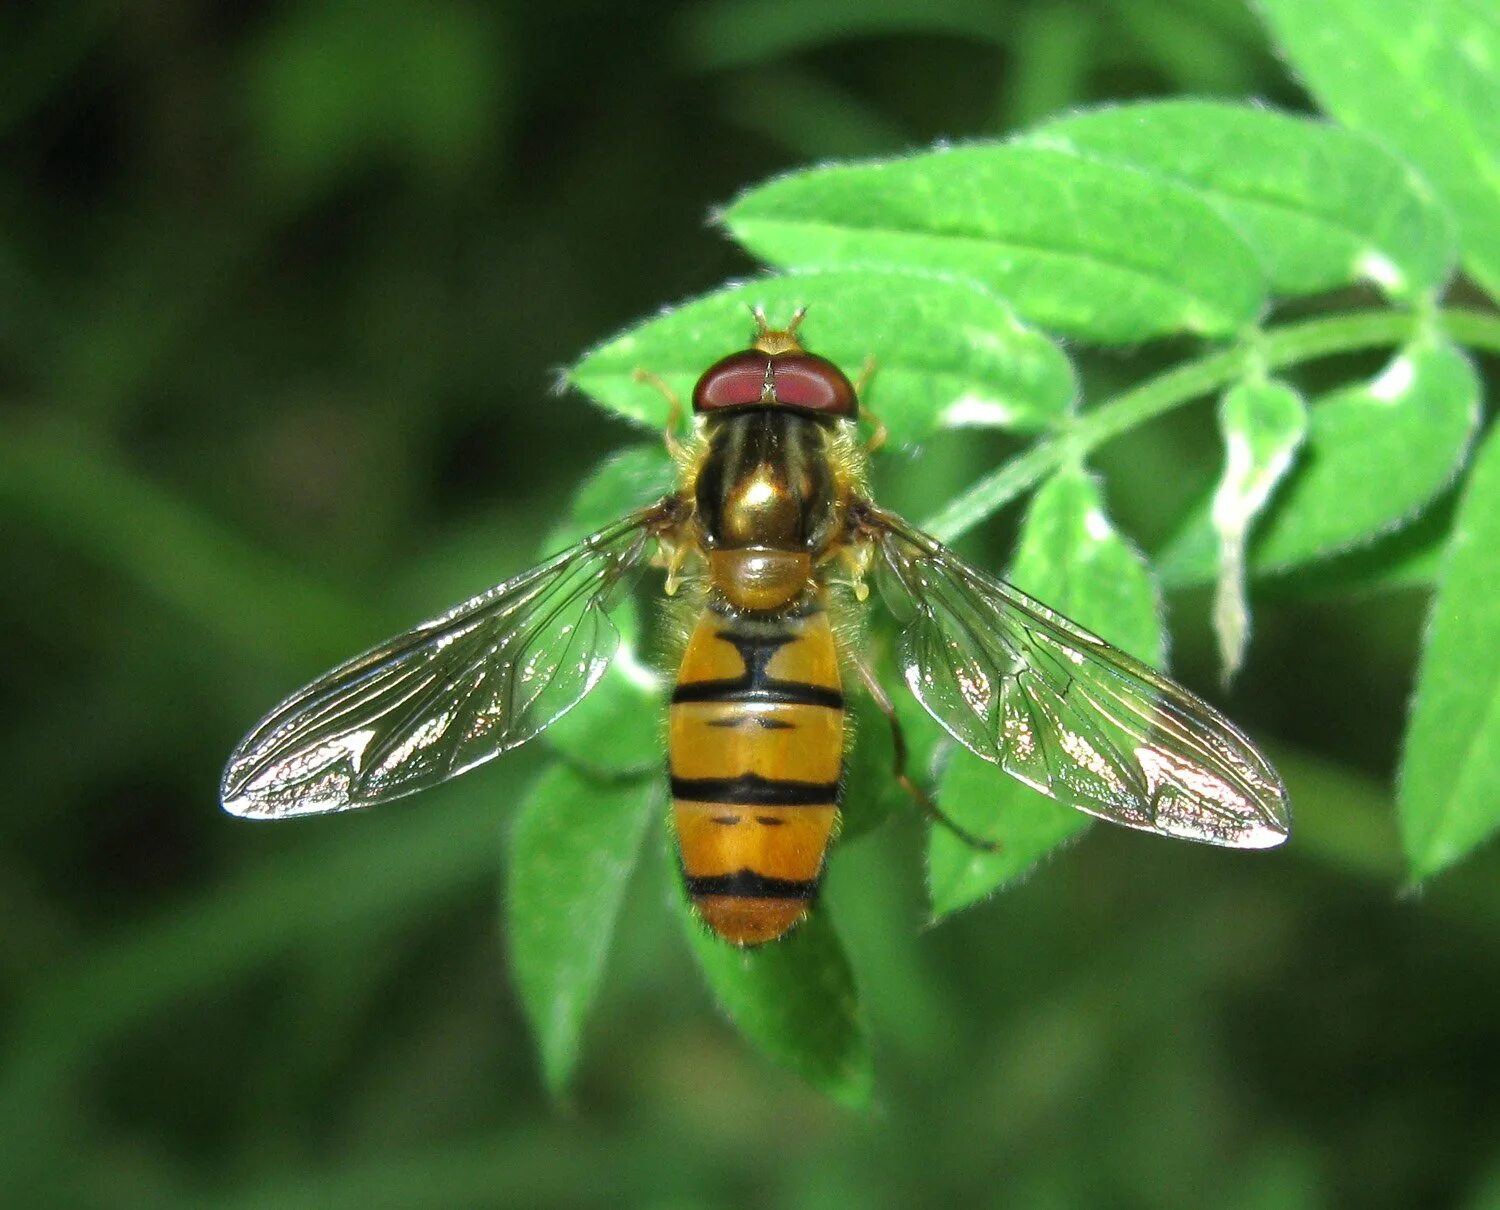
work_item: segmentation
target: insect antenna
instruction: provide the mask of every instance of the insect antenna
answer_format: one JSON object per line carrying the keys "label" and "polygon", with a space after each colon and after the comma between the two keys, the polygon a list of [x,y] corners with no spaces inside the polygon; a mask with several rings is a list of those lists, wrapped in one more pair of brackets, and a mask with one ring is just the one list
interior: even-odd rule
{"label": "insect antenna", "polygon": [[758,351],[773,355],[792,352],[802,352],[802,346],[795,335],[808,310],[805,305],[798,308],[786,326],[778,329],[771,326],[763,306],[757,304],[749,309],[758,327],[751,346]]}

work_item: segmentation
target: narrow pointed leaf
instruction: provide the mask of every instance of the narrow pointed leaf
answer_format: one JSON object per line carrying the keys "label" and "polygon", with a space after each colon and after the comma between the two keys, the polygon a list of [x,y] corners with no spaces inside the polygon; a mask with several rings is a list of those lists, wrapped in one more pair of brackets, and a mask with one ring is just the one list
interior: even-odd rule
{"label": "narrow pointed leaf", "polygon": [[1193,188],[1242,234],[1261,259],[1273,290],[1282,295],[1303,295],[1368,281],[1395,298],[1418,296],[1443,284],[1454,256],[1452,221],[1422,177],[1371,139],[1333,124],[1245,105],[1173,99],[1085,111],[1044,125],[1037,136],[1069,148],[1163,175]]}
{"label": "narrow pointed leaf", "polygon": [[1258,378],[1237,384],[1225,395],[1220,408],[1220,424],[1226,451],[1225,469],[1213,499],[1211,516],[1219,541],[1219,561],[1213,617],[1225,682],[1232,678],[1241,665],[1250,629],[1245,593],[1245,551],[1251,525],[1269,501],[1273,490],[1290,468],[1295,454],[1306,436],[1308,421],[1307,407],[1300,394],[1285,384]]}
{"label": "narrow pointed leaf", "polygon": [[790,274],[735,284],[670,310],[615,337],[587,354],[570,373],[569,382],[629,420],[664,427],[669,408],[660,391],[635,379],[636,370],[646,369],[666,382],[688,408],[694,381],[715,361],[748,345],[754,329],[748,309],[763,305],[772,322],[787,322],[798,307],[810,308],[799,333],[811,351],[834,361],[854,379],[873,358],[875,369],[862,401],[886,424],[895,445],[917,444],[941,428],[975,424],[1034,432],[1053,425],[1070,407],[1077,389],[1070,361],[1056,344],[1020,322],[1006,302],[971,281],[895,270],[858,269]]}
{"label": "narrow pointed leaf", "polygon": [[965,146],[881,162],[816,168],[777,179],[744,195],[727,208],[723,220],[735,238],[757,255],[780,267],[886,265],[965,276],[1002,293],[1023,317],[1047,329],[1100,342],[1131,342],[1174,332],[1229,336],[1258,318],[1265,301],[1263,276],[1253,253],[1236,232],[1194,191],[1162,178],[1059,149],[1022,143]]}
{"label": "narrow pointed leaf", "polygon": [[654,779],[606,783],[587,778],[559,764],[537,781],[518,814],[509,855],[506,916],[512,968],[522,1002],[536,1035],[545,1082],[555,1096],[565,1093],[579,1057],[582,1032],[599,986],[620,905],[648,825],[664,803],[660,786]]}
{"label": "narrow pointed leaf", "polygon": [[[652,666],[641,656],[639,611],[633,601],[623,601],[610,615],[621,635],[620,647],[612,665],[589,695],[545,733],[548,744],[584,770],[601,775],[633,774],[661,767],[663,761],[666,697],[670,672]],[[662,443],[657,442],[628,448],[607,459],[578,489],[568,515],[540,546],[539,554],[546,555],[564,549],[617,518],[665,494],[673,486],[675,471]],[[648,575],[648,589],[660,589],[661,578]]]}
{"label": "narrow pointed leaf", "polygon": [[1496,298],[1500,298],[1500,10],[1480,0],[1260,0],[1259,12],[1290,62],[1322,107],[1347,125],[1375,137],[1416,164],[1458,221],[1463,267]]}
{"label": "narrow pointed leaf", "polygon": [[[1248,567],[1252,575],[1277,574],[1366,544],[1411,522],[1452,480],[1464,464],[1479,415],[1479,382],[1465,354],[1434,334],[1402,350],[1374,380],[1330,393],[1311,407],[1306,445],[1252,540]],[[1195,511],[1156,561],[1158,572],[1170,587],[1213,581],[1215,574],[1217,543],[1207,501]]]}
{"label": "narrow pointed leaf", "polygon": [[679,910],[696,959],[715,998],[738,1030],[763,1054],[840,1103],[860,1109],[868,1105],[873,1087],[873,1065],[865,1021],[859,1006],[852,970],[825,907],[818,907],[785,938],[751,949],[741,949],[714,936],[694,915],[684,892],[678,891]]}
{"label": "narrow pointed leaf", "polygon": [[1463,858],[1500,828],[1500,591],[1500,430],[1491,429],[1467,482],[1433,604],[1399,782],[1398,803],[1403,845],[1412,879],[1420,882]]}
{"label": "narrow pointed leaf", "polygon": [[[1140,555],[1108,520],[1097,483],[1079,467],[1061,470],[1037,492],[1025,521],[1011,579],[1012,583],[1138,658],[1160,666],[1164,657],[1164,637],[1155,585]],[[1043,795],[965,751],[954,752],[939,786],[939,806],[959,823],[982,837],[1001,841],[1000,852],[976,850],[940,826],[930,831],[928,882],[933,911],[938,918],[973,903],[1024,875],[1052,850],[1089,826],[1089,817]]]}

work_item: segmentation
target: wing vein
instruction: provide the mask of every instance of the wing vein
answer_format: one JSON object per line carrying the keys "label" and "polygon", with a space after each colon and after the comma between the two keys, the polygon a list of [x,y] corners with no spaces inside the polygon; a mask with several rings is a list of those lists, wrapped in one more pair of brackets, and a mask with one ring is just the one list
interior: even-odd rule
{"label": "wing vein", "polygon": [[902,647],[907,684],[932,716],[971,751],[1059,801],[1126,826],[1232,847],[1268,847],[1285,840],[1290,826],[1285,790],[1268,762],[1226,718],[1187,690],[1013,588],[966,564],[939,542],[890,513],[862,501],[855,506],[859,535],[877,546],[876,572],[904,625]]}

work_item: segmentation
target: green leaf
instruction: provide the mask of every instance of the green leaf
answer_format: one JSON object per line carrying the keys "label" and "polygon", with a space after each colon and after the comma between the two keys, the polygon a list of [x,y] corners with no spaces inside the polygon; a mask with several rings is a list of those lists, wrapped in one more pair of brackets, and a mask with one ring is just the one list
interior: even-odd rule
{"label": "green leaf", "polygon": [[543,541],[539,549],[539,557],[545,558],[576,543],[595,531],[667,494],[675,485],[676,471],[662,441],[628,447],[613,454],[597,467],[576,491],[568,513]]}
{"label": "green leaf", "polygon": [[[1249,568],[1253,575],[1273,574],[1356,547],[1406,524],[1448,484],[1463,465],[1479,414],[1479,382],[1465,354],[1434,334],[1403,349],[1374,380],[1329,393],[1311,409],[1305,448],[1252,541]],[[1193,513],[1156,562],[1164,582],[1173,587],[1210,582],[1215,576],[1217,541],[1206,502]]]}
{"label": "green leaf", "polygon": [[[574,708],[545,732],[549,745],[586,770],[603,775],[637,773],[662,766],[667,688],[665,676],[641,660],[640,627],[634,601],[623,601],[611,615],[622,636],[616,659],[593,690]],[[547,555],[568,547],[612,521],[667,493],[673,485],[675,471],[662,443],[627,448],[605,461],[578,490],[568,515],[541,545]]]}
{"label": "green leaf", "polygon": [[1137,549],[1115,529],[1108,517],[1098,482],[1082,468],[1063,467],[1036,492],[1023,524],[1017,554],[1008,577],[1012,584],[1133,656],[1158,668],[1164,664],[1164,632],[1160,621],[1158,593],[1151,574]]}
{"label": "green leaf", "polygon": [[1416,164],[1457,219],[1464,267],[1496,298],[1500,298],[1500,17],[1492,4],[1471,0],[1261,0],[1260,11],[1273,36],[1320,105],[1349,126],[1375,136]]}
{"label": "green leaf", "polygon": [[812,350],[838,363],[854,377],[871,357],[877,368],[863,399],[887,426],[895,444],[915,445],[940,428],[979,424],[1031,431],[1049,427],[1069,409],[1077,391],[1070,361],[1054,343],[1020,323],[1005,303],[972,282],[909,272],[863,269],[800,273],[732,285],[671,310],[612,339],[588,354],[569,374],[571,383],[629,420],[664,427],[669,409],[659,390],[634,380],[636,370],[647,369],[667,382],[686,406],[696,379],[713,361],[747,346],[754,329],[747,311],[762,304],[773,322],[785,322],[799,305],[811,308],[800,333]]}
{"label": "green leaf", "polygon": [[[1159,666],[1163,660],[1164,638],[1155,585],[1140,555],[1109,523],[1097,483],[1079,467],[1062,469],[1037,492],[1025,520],[1011,580],[1018,587],[1135,656]],[[928,886],[934,913],[937,918],[973,903],[1024,875],[1045,855],[1089,826],[1089,817],[1034,790],[964,750],[955,751],[940,781],[939,804],[956,822],[983,837],[1002,842],[998,853],[974,849],[940,826],[931,829],[928,852]]]}
{"label": "green leaf", "polygon": [[510,848],[506,921],[513,970],[522,1002],[537,1038],[545,1081],[555,1096],[565,1092],[579,1058],[581,1034],[600,982],[618,911],[648,824],[663,802],[660,785],[654,780],[602,784],[557,764],[535,784],[518,814]]}
{"label": "green leaf", "polygon": [[906,796],[893,776],[894,748],[889,723],[867,698],[858,698],[854,704],[854,720],[845,763],[839,829],[835,843],[842,843],[865,834],[882,824],[899,806],[898,799]]}
{"label": "green leaf", "polygon": [[[889,721],[869,697],[862,694],[853,698],[853,735],[846,763],[842,800],[841,825],[835,844],[858,838],[882,824],[891,815],[920,809],[894,776],[894,744]],[[899,686],[892,699],[907,748],[906,773],[923,788],[930,787],[936,750],[947,738],[916,701],[900,685],[900,676],[884,677],[885,683]]]}
{"label": "green leaf", "polygon": [[1248,610],[1245,597],[1245,551],[1251,525],[1269,501],[1272,491],[1292,466],[1292,460],[1307,434],[1308,412],[1302,396],[1288,385],[1263,378],[1239,382],[1223,398],[1219,416],[1226,449],[1226,466],[1213,499],[1211,517],[1219,539],[1218,574],[1213,615],[1224,680],[1229,681],[1241,666],[1248,637]]}
{"label": "green leaf", "polygon": [[721,940],[705,928],[693,912],[679,881],[679,910],[696,959],[715,998],[739,1031],[760,1051],[840,1103],[857,1108],[868,1106],[873,1088],[873,1063],[864,1019],[859,1007],[852,970],[825,908],[820,905],[785,938],[751,949],[741,949]]}
{"label": "green leaf", "polygon": [[1048,855],[1089,828],[1090,817],[1053,800],[1002,773],[997,767],[962,748],[954,749],[940,782],[939,801],[943,810],[961,824],[975,830],[985,839],[1001,843],[998,853],[972,847],[939,825],[929,831],[928,860],[928,887],[934,920],[976,903],[1023,878]]}
{"label": "green leaf", "polygon": [[1399,780],[1398,803],[1403,846],[1412,878],[1420,882],[1458,861],[1500,828],[1500,591],[1500,429],[1491,429],[1467,481],[1432,610]]}
{"label": "green leaf", "polygon": [[578,767],[598,776],[630,775],[664,768],[668,678],[642,661],[635,649],[633,611],[622,605],[612,617],[622,632],[622,641],[613,663],[588,695],[545,732],[549,745]]}
{"label": "green leaf", "polygon": [[1425,589],[1434,586],[1441,571],[1454,520],[1455,497],[1451,491],[1429,507],[1411,524],[1380,538],[1368,546],[1294,570],[1275,584],[1276,593],[1309,598],[1358,597],[1406,589]]}
{"label": "green leaf", "polygon": [[1454,255],[1452,222],[1421,177],[1368,138],[1330,124],[1244,105],[1174,99],[1086,111],[1046,124],[1037,136],[1080,153],[1088,153],[1162,175],[1194,188],[1240,232],[1261,259],[1273,290],[1282,295],[1304,295],[1369,281],[1394,297],[1412,297],[1438,288],[1446,278]]}
{"label": "green leaf", "polygon": [[815,168],[774,180],[735,200],[723,217],[729,229],[751,252],[781,267],[887,265],[966,276],[1000,292],[1023,317],[1051,330],[1106,343],[1132,342],[1173,332],[1229,336],[1256,320],[1265,302],[1261,270],[1251,249],[1196,192],[1169,181],[1050,147],[1012,143],[968,146],[875,163]]}

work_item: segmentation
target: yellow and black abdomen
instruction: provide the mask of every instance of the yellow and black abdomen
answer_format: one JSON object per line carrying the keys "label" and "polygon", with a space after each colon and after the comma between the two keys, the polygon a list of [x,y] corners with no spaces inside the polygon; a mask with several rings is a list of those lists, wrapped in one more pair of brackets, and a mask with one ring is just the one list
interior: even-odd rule
{"label": "yellow and black abdomen", "polygon": [[778,615],[743,613],[710,604],[703,609],[685,652],[671,706],[669,756],[675,823],[686,886],[695,908],[715,933],[736,944],[755,945],[782,936],[806,915],[820,880],[824,858],[837,821],[844,742],[844,706],[834,639],[826,614],[818,606]]}

